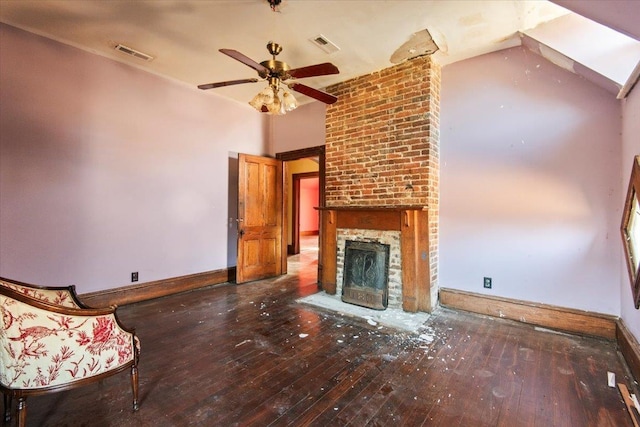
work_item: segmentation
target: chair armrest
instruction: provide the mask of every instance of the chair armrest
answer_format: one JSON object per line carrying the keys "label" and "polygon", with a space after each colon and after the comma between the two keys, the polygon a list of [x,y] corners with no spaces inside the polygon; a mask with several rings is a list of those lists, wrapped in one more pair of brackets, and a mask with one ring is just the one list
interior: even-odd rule
{"label": "chair armrest", "polygon": [[6,287],[0,286],[0,309],[3,327],[0,331],[0,358],[4,367],[0,374],[0,384],[6,388],[27,390],[65,388],[81,381],[113,371],[118,371],[137,364],[139,353],[138,341],[134,331],[123,326],[115,313],[116,307],[98,309],[66,307],[43,301]]}
{"label": "chair armrest", "polygon": [[0,277],[0,285],[40,300],[57,305],[68,307],[83,308],[91,308],[81,302],[76,292],[74,285],[53,287],[44,287]]}

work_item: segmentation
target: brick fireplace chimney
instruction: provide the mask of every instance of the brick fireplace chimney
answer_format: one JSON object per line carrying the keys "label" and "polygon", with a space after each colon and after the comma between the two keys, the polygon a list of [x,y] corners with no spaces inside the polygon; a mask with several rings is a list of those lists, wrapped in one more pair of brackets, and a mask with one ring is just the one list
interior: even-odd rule
{"label": "brick fireplace chimney", "polygon": [[[340,101],[328,107],[326,118],[326,209],[356,209],[360,211],[367,208],[375,210],[398,209],[420,210],[426,212],[426,224],[419,227],[417,247],[425,248],[424,253],[414,255],[429,265],[422,270],[427,277],[416,277],[418,286],[428,287],[421,290],[428,300],[419,310],[430,312],[437,300],[439,174],[439,132],[440,68],[428,57],[419,57],[390,68],[331,86],[326,91],[337,96]],[[327,292],[336,291],[329,286]],[[321,245],[333,244],[330,240]]]}

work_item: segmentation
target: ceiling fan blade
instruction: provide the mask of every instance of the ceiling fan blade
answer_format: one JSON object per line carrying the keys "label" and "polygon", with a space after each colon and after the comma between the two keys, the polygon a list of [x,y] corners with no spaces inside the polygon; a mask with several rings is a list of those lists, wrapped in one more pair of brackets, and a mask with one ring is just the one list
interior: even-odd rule
{"label": "ceiling fan blade", "polygon": [[293,90],[313,98],[322,102],[326,104],[332,104],[337,101],[337,97],[321,91],[302,84],[296,83],[292,83],[287,85]]}
{"label": "ceiling fan blade", "polygon": [[326,63],[318,64],[289,70],[287,74],[292,78],[302,78],[318,76],[334,74],[340,73],[337,67],[331,63]]}
{"label": "ceiling fan blade", "polygon": [[256,78],[252,78],[250,79],[244,79],[229,81],[214,83],[204,84],[196,86],[198,87],[198,88],[203,90],[233,85],[248,83],[254,83],[259,81],[260,80]]}
{"label": "ceiling fan blade", "polygon": [[259,63],[256,62],[250,58],[239,52],[235,50],[231,49],[219,49],[220,52],[231,57],[232,58],[252,68],[258,72],[261,77],[265,77],[269,74],[270,70]]}

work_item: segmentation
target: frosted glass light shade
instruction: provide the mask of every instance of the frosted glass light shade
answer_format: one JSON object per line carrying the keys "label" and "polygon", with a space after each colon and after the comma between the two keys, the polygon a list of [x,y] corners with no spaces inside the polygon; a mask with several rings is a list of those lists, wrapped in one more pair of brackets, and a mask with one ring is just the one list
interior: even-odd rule
{"label": "frosted glass light shade", "polygon": [[298,103],[294,96],[289,92],[285,91],[283,93],[283,102],[285,111],[291,111],[297,108],[298,107]]}
{"label": "frosted glass light shade", "polygon": [[280,114],[281,106],[281,102],[278,96],[276,95],[273,99],[271,103],[267,104],[267,108],[269,113],[272,114]]}
{"label": "frosted glass light shade", "polygon": [[274,101],[274,97],[277,96],[274,89],[270,86],[268,86],[259,93],[263,96],[263,103],[267,105],[272,103]]}
{"label": "frosted glass light shade", "polygon": [[252,107],[259,111],[261,111],[263,104],[264,104],[263,97],[262,93],[258,93],[249,103]]}

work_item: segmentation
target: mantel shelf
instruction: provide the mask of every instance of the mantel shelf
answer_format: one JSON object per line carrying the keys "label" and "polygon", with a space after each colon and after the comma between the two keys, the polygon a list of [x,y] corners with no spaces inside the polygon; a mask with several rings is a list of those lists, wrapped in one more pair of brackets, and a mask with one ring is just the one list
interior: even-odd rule
{"label": "mantel shelf", "polygon": [[405,205],[399,206],[341,206],[319,207],[314,208],[321,211],[398,211],[415,210],[426,211],[429,206]]}

